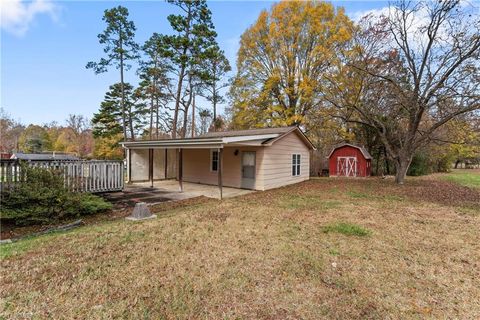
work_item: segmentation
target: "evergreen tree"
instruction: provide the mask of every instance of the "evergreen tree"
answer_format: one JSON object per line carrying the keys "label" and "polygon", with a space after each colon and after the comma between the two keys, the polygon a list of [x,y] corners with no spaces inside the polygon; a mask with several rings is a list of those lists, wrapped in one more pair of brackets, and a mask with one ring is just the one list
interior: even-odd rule
{"label": "evergreen tree", "polygon": [[160,118],[166,116],[160,114],[160,107],[167,104],[170,97],[169,90],[168,66],[160,54],[160,36],[156,33],[155,33],[147,40],[142,48],[146,58],[141,62],[141,66],[138,71],[141,81],[140,86],[141,92],[150,105],[149,138],[152,139],[153,132],[156,132],[156,137],[157,139],[160,129]]}
{"label": "evergreen tree", "polygon": [[[129,70],[131,66],[127,62],[138,59],[138,44],[134,41],[135,31],[136,29],[133,21],[128,20],[129,13],[127,7],[119,6],[109,10],[105,10],[103,18],[107,25],[103,33],[98,35],[99,43],[104,45],[104,52],[108,55],[104,58],[101,58],[99,62],[89,62],[86,67],[88,69],[93,69],[96,74],[107,72],[108,67],[113,66],[120,70],[121,113],[122,119],[123,138],[127,140],[127,119],[126,92],[124,80],[124,71]],[[129,131],[134,131],[131,127]],[[130,138],[134,139],[133,134]]]}
{"label": "evergreen tree", "polygon": [[225,56],[223,51],[217,46],[213,46],[206,51],[206,59],[203,61],[206,79],[205,80],[205,98],[212,103],[213,113],[213,127],[216,132],[217,109],[217,105],[225,102],[225,98],[221,94],[222,89],[228,86],[228,82],[223,81],[226,75],[231,69],[228,59]]}
{"label": "evergreen tree", "polygon": [[[145,126],[145,117],[148,112],[148,109],[142,100],[138,90],[134,90],[133,86],[128,83],[123,84],[118,83],[111,86],[105,96],[105,98],[101,105],[99,112],[95,114],[92,120],[93,128],[93,134],[96,138],[101,137],[103,138],[115,136],[122,132],[123,117],[122,114],[125,113],[125,124],[129,129],[129,137],[133,140]],[[122,107],[122,98],[124,98],[124,107]]]}
{"label": "evergreen tree", "polygon": [[[160,50],[161,55],[167,58],[176,77],[175,99],[175,103],[172,126],[172,136],[176,138],[178,120],[180,109],[182,103],[184,113],[188,113],[188,108],[192,100],[193,89],[195,74],[192,67],[202,60],[207,49],[215,45],[215,41],[216,33],[211,18],[211,13],[205,0],[195,0],[191,1],[179,0],[168,0],[168,2],[178,7],[182,13],[177,15],[172,14],[167,17],[176,35],[160,35],[160,41],[161,45]],[[185,127],[182,131],[182,136],[185,136],[186,132]]]}

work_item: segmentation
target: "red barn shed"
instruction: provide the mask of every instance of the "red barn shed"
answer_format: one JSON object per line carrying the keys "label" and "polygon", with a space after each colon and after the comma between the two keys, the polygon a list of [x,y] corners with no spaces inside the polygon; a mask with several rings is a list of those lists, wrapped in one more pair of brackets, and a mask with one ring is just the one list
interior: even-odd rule
{"label": "red barn shed", "polygon": [[368,151],[363,147],[358,146],[347,143],[342,143],[342,144],[335,146],[329,155],[329,172],[330,176],[366,177],[371,175],[371,160],[372,158]]}

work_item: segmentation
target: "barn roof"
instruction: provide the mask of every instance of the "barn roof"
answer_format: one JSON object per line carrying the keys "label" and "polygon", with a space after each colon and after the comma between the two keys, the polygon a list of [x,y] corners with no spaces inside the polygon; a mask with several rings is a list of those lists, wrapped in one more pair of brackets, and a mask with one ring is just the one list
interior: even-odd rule
{"label": "barn roof", "polygon": [[361,152],[365,159],[372,159],[372,157],[368,151],[362,146],[359,146],[344,142],[345,143],[341,143],[335,146],[334,146],[332,150],[328,156],[328,158],[330,158],[334,151],[342,147],[349,146],[355,148],[357,148]]}
{"label": "barn roof", "polygon": [[258,129],[212,132],[193,138],[170,139],[152,140],[130,141],[119,142],[123,147],[130,148],[219,148],[223,148],[223,146],[240,146],[244,145],[253,146],[269,146],[286,135],[292,132],[298,135],[305,144],[311,149],[316,149],[311,142],[299,128],[294,125],[289,127],[265,128]]}

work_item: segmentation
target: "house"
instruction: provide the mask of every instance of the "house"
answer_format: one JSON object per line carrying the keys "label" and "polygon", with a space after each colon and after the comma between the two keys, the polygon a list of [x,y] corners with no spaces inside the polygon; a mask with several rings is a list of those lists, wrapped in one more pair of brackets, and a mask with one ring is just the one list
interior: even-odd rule
{"label": "house", "polygon": [[364,177],[370,176],[371,172],[371,161],[372,157],[366,149],[362,147],[347,143],[343,143],[334,147],[328,156],[329,160],[329,172],[330,176]]}
{"label": "house", "polygon": [[71,154],[55,152],[43,153],[26,153],[16,152],[18,153],[13,153],[10,158],[11,159],[15,159],[27,161],[51,161],[56,160],[73,161],[77,161],[81,159],[76,156]]}
{"label": "house", "polygon": [[222,186],[258,190],[265,190],[303,181],[309,179],[310,152],[315,147],[298,127],[282,127],[222,132],[211,132],[201,136],[193,138],[135,141],[127,141],[120,143],[127,151],[127,174],[129,182],[152,181],[173,178],[177,178],[181,190],[183,181],[211,185],[218,185],[221,193]]}

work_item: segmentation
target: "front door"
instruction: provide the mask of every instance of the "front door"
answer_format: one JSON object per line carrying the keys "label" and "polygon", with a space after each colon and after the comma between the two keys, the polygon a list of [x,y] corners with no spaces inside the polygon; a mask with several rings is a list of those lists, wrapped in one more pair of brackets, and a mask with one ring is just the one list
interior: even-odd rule
{"label": "front door", "polygon": [[357,162],[356,157],[338,157],[337,160],[337,175],[340,176],[347,176],[356,177],[357,169]]}
{"label": "front door", "polygon": [[247,189],[254,189],[255,185],[256,162],[256,153],[254,152],[242,152],[242,178],[241,187]]}

